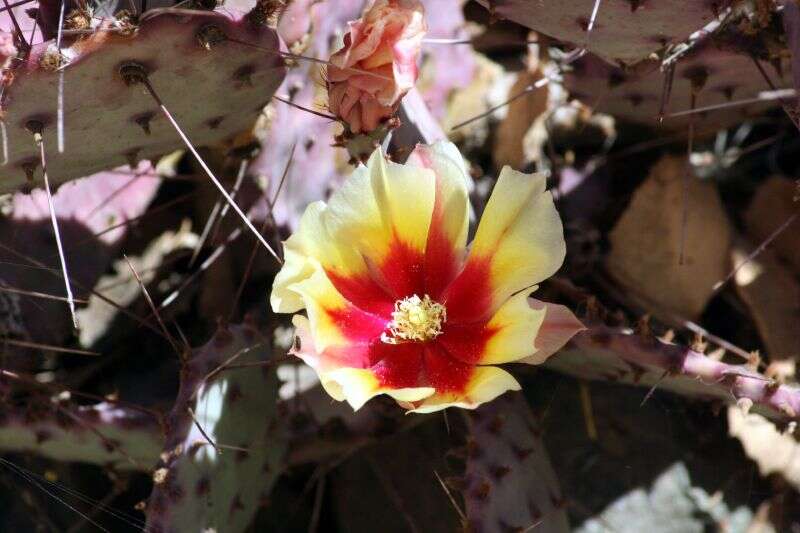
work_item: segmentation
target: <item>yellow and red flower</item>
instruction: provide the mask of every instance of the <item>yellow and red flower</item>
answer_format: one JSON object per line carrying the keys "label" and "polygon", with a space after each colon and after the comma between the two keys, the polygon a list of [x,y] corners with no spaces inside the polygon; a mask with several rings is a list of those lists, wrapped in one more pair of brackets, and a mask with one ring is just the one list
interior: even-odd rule
{"label": "yellow and red flower", "polygon": [[328,201],[309,205],[296,232],[284,243],[285,263],[275,280],[270,302],[275,312],[292,313],[305,309],[308,316],[294,316],[298,343],[292,351],[317,371],[323,387],[337,400],[347,400],[355,410],[377,394],[389,395],[414,412],[431,412],[450,406],[473,408],[519,386],[511,374],[493,365],[511,362],[541,363],[583,327],[567,308],[528,298],[539,282],[552,275],[564,261],[565,247],[561,222],[542,176],[523,174],[504,167],[491,196],[468,253],[466,248],[469,214],[466,167],[455,145],[443,142],[430,146],[419,145],[405,165],[388,162],[378,149],[364,166],[359,166]]}
{"label": "yellow and red flower", "polygon": [[368,133],[376,129],[382,120],[392,116],[396,111],[401,99],[415,84],[418,74],[417,62],[420,54],[422,39],[427,29],[423,14],[424,10],[419,0],[375,0],[366,10],[361,19],[349,22],[349,32],[345,35],[343,48],[332,55],[327,73],[328,85],[328,104],[330,111],[344,122],[352,133]]}

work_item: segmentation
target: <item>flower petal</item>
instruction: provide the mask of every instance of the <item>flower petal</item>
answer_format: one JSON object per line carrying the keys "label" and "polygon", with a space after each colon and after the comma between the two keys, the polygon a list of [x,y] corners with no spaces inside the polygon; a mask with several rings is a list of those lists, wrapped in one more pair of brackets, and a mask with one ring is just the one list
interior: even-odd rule
{"label": "flower petal", "polygon": [[431,169],[435,175],[435,199],[425,251],[425,292],[435,300],[440,298],[444,289],[450,284],[460,270],[465,250],[469,220],[468,179],[464,162],[457,148],[452,143],[440,141],[431,146],[418,145],[409,157],[408,164]]}
{"label": "flower petal", "polygon": [[468,409],[474,409],[483,403],[491,401],[505,392],[511,390],[521,390],[520,385],[512,375],[498,367],[487,366],[483,367],[475,367],[471,377],[463,392],[454,391],[448,392],[438,392],[413,405],[409,412],[420,413],[429,413],[445,409],[449,407],[458,407]]}
{"label": "flower petal", "polygon": [[291,287],[311,274],[314,264],[320,264],[340,294],[365,311],[389,317],[395,300],[415,294],[430,294],[435,300],[455,276],[460,266],[464,252],[468,222],[467,180],[463,160],[451,143],[439,143],[432,147],[419,148],[416,158],[417,165],[400,165],[386,161],[381,151],[377,149],[365,167],[359,167],[332,196],[327,207],[321,201],[308,207],[296,234],[285,242],[286,263],[276,278],[271,301],[275,312],[295,312],[301,308],[301,301]]}
{"label": "flower petal", "polygon": [[452,356],[468,364],[499,364],[517,361],[533,355],[536,350],[535,343],[538,333],[546,314],[544,309],[535,309],[528,304],[528,291],[523,291],[513,296],[498,309],[491,319],[484,323],[457,325],[446,325],[443,334],[435,340],[443,345]]}
{"label": "flower petal", "polygon": [[312,275],[316,267],[312,252],[316,236],[314,232],[321,227],[321,214],[325,208],[324,202],[316,202],[309,205],[301,217],[297,231],[286,240],[283,245],[284,255],[284,264],[274,279],[270,302],[273,311],[277,313],[293,313],[301,310],[304,306],[302,298],[296,291],[292,290],[292,286]]}
{"label": "flower petal", "polygon": [[551,195],[545,188],[545,176],[525,174],[504,167],[480,221],[464,270],[446,291],[449,320],[456,322],[475,321],[489,316],[513,294],[536,284],[550,276],[562,265],[566,250],[562,225]]}
{"label": "flower petal", "polygon": [[[323,352],[317,349],[309,320],[299,314],[293,318],[298,339],[291,353],[301,358],[316,371],[324,388],[335,400],[348,402],[356,411],[373,397],[380,394],[387,394],[412,411],[422,413],[431,412],[453,406],[471,409],[498,396],[508,390],[519,390],[519,385],[510,374],[496,367],[468,365],[453,358],[435,344],[423,345],[413,343],[398,345],[383,344],[379,341],[369,344],[355,343],[344,346],[328,346]],[[424,373],[421,367],[420,352],[424,353]]]}
{"label": "flower petal", "polygon": [[383,220],[385,230],[394,234],[401,242],[418,251],[424,252],[435,198],[435,176],[431,170],[388,162],[379,148],[373,154],[368,162],[373,192]]}
{"label": "flower petal", "polygon": [[344,298],[337,290],[322,270],[317,269],[312,276],[294,285],[293,289],[302,296],[304,305],[307,310],[311,330],[317,350],[324,351],[330,346],[345,346],[358,343],[367,344],[382,334],[388,324],[388,320],[362,310]]}
{"label": "flower petal", "polygon": [[388,344],[378,340],[369,347],[370,361],[370,369],[375,375],[381,386],[394,389],[416,387],[430,385],[421,381],[425,378],[423,371],[423,345],[419,343]]}
{"label": "flower petal", "polygon": [[318,375],[322,375],[343,367],[362,368],[369,366],[369,345],[365,343],[356,343],[339,346],[330,346],[323,351],[318,350],[311,331],[311,326],[308,318],[302,315],[294,315],[292,321],[295,328],[295,337],[294,344],[289,353],[298,357],[311,367],[317,371]]}
{"label": "flower petal", "polygon": [[534,309],[528,303],[528,291],[523,291],[513,296],[500,307],[487,324],[487,328],[495,332],[488,341],[484,354],[479,363],[484,364],[499,364],[517,361],[536,352],[535,340],[547,313],[542,309]]}
{"label": "flower petal", "polygon": [[365,261],[347,241],[333,238],[328,230],[326,221],[329,210],[322,201],[310,204],[301,218],[298,229],[284,244],[284,264],[276,276],[270,299],[273,310],[280,313],[296,312],[304,307],[303,300],[297,290],[297,284],[310,277],[318,267],[323,268],[338,291],[348,300],[364,310],[381,316],[390,317],[393,306],[393,299],[372,279]]}
{"label": "flower petal", "polygon": [[540,364],[560,349],[576,334],[586,328],[568,308],[564,306],[541,301],[530,297],[528,303],[532,309],[545,312],[544,319],[535,341],[536,351],[533,355],[519,361],[530,364]]}
{"label": "flower petal", "polygon": [[381,394],[386,394],[401,402],[414,402],[422,400],[435,392],[433,388],[428,387],[406,388],[396,389],[389,387],[381,386],[379,380],[369,369],[342,368],[320,376],[324,389],[335,399],[341,401],[346,400],[354,410],[358,410],[370,399]]}
{"label": "flower petal", "polygon": [[386,161],[381,150],[377,149],[369,159],[366,167],[359,167],[331,198],[324,222],[332,238],[357,251],[365,258],[374,278],[395,300],[424,291],[423,261],[435,198],[435,175],[430,169],[400,165]]}
{"label": "flower petal", "polygon": [[426,383],[435,388],[438,394],[449,392],[456,393],[462,393],[468,385],[476,367],[451,356],[440,343],[428,343],[425,347],[423,360]]}
{"label": "flower petal", "polygon": [[351,345],[346,347],[332,346],[321,352],[316,348],[308,319],[300,315],[294,315],[293,320],[297,339],[291,353],[299,357],[317,372],[321,384],[328,394],[338,401],[347,401],[356,410],[373,397],[380,394],[387,394],[401,402],[412,402],[420,400],[436,392],[431,387],[394,388],[380,384],[379,379],[372,370],[363,368],[367,363],[367,345]]}

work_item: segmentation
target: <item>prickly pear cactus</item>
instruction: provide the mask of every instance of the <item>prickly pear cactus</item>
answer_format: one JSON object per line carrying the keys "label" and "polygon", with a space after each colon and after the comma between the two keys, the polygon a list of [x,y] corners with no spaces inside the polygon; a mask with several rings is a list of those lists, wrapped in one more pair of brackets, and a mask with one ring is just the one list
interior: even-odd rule
{"label": "prickly pear cactus", "polygon": [[476,533],[495,533],[532,530],[551,533],[569,532],[565,500],[561,493],[556,475],[550,463],[540,437],[541,429],[522,394],[511,393],[479,408],[467,416],[470,435],[468,442],[464,497],[469,531]]}
{"label": "prickly pear cactus", "polygon": [[[159,463],[153,474],[154,487],[147,506],[147,530],[156,532],[209,531],[241,532],[248,527],[262,499],[268,494],[280,471],[279,466],[285,451],[285,443],[276,429],[275,410],[278,386],[274,368],[253,368],[252,363],[268,363],[269,345],[250,324],[245,325],[221,327],[207,344],[192,352],[182,372],[181,386],[174,406],[166,421],[168,429],[166,443]],[[233,367],[220,369],[229,363]]]}
{"label": "prickly pear cactus", "polygon": [[[722,108],[692,115],[671,117],[669,114],[725,104],[732,101],[754,98],[770,89],[750,56],[709,42],[698,46],[675,63],[673,75],[664,69],[659,61],[645,61],[630,69],[614,67],[594,57],[585,56],[574,65],[574,69],[565,76],[565,83],[573,95],[590,105],[597,105],[597,111],[609,114],[619,119],[673,131],[685,131],[691,119],[696,123],[698,132],[705,133],[750,119],[777,105],[777,101],[754,101],[747,104],[730,108]],[[787,58],[777,58],[771,63],[763,62],[762,67],[778,87],[787,87],[792,82]],[[665,118],[659,121],[662,110],[662,101]]]}
{"label": "prickly pear cactus", "polygon": [[54,397],[40,405],[29,404],[25,410],[4,409],[5,413],[0,419],[0,450],[4,453],[34,453],[40,456],[66,462],[84,462],[107,466],[123,470],[149,470],[155,465],[163,445],[163,438],[159,420],[152,414],[109,403],[76,407]]}
{"label": "prickly pear cactus", "polygon": [[[526,394],[507,394],[474,410],[405,416],[393,400],[373,398],[357,411],[330,398],[313,369],[291,363],[272,369],[299,342],[264,302],[281,263],[280,247],[311,203],[331,196],[353,170],[347,150],[335,144],[343,126],[326,100],[326,65],[367,5],[415,4],[417,0],[312,0],[101,0],[9,0],[0,3],[0,191],[14,191],[0,205],[0,531],[40,531],[123,530],[122,523],[156,533],[274,531],[504,533],[622,530],[756,530],[759,516],[777,531],[791,531],[799,519],[775,520],[800,496],[783,467],[758,476],[716,412],[721,403],[766,414],[777,429],[794,429],[800,416],[796,344],[774,349],[772,336],[793,338],[796,301],[763,296],[796,294],[798,269],[787,263],[783,289],[758,256],[730,276],[731,242],[751,239],[753,254],[773,246],[779,261],[791,255],[781,246],[798,228],[797,100],[800,21],[797,0],[423,0],[428,33],[405,66],[420,73],[406,95],[385,152],[399,164],[419,142],[456,137],[470,176],[469,201],[480,213],[505,161],[497,148],[507,136],[526,150],[513,169],[545,171],[566,236],[566,267],[538,288],[575,312],[586,310],[585,330],[537,370],[515,365],[506,366]],[[653,256],[669,256],[641,277],[675,296],[679,257],[693,258],[695,234],[732,235],[700,253],[722,259],[690,285],[698,305],[671,318],[655,314],[670,299],[637,291],[607,268],[615,252],[615,229],[632,211],[649,163],[689,145],[688,163],[675,165],[678,179],[691,167],[718,199],[716,227],[691,182],[678,180],[669,201],[669,231],[652,236]],[[230,214],[184,151],[196,146],[231,199],[260,229],[260,238],[279,252],[269,257]],[[647,312],[679,331],[657,338],[643,319],[637,328],[620,326]],[[689,331],[709,331],[728,354],[679,341]],[[782,189],[761,206],[762,182],[781,174]],[[78,332],[68,319],[62,275],[75,297]],[[237,320],[255,307],[261,320],[214,329],[212,324]],[[39,190],[45,165],[53,187],[53,225],[47,192]],[[390,47],[377,36],[374,60],[379,66]],[[618,314],[594,313],[587,301],[603,302]],[[567,328],[566,321],[548,320],[547,336]],[[54,226],[59,228],[66,272],[55,246]],[[516,112],[535,99],[542,109]],[[130,516],[133,501],[146,520]],[[748,352],[768,348],[763,361]]]}
{"label": "prickly pear cactus", "polygon": [[[752,118],[781,103],[778,97],[760,97],[761,92],[791,87],[788,46],[792,38],[792,10],[797,8],[790,1],[784,10],[785,36],[776,2],[738,2],[706,0],[673,0],[658,2],[647,0],[590,0],[570,1],[555,8],[546,3],[517,0],[483,0],[482,4],[497,18],[507,18],[551,37],[559,44],[592,52],[567,69],[565,84],[571,94],[599,111],[627,121],[676,130],[685,129],[691,119],[711,131]],[[670,117],[672,113],[712,106],[724,106],[701,115]],[[744,105],[723,107],[733,100],[753,100]],[[661,124],[662,112],[667,118]]]}
{"label": "prickly pear cactus", "polygon": [[[55,215],[59,223],[67,261],[70,266],[72,286],[77,298],[86,300],[99,277],[103,274],[119,251],[130,231],[129,221],[143,215],[155,198],[162,181],[150,164],[144,162],[135,169],[123,167],[76,180],[61,187],[53,197]],[[0,261],[36,265],[56,266],[57,262],[47,199],[45,191],[37,189],[28,194],[14,193],[5,207],[5,216],[0,217]],[[41,342],[60,345],[71,333],[72,329],[65,303],[49,299],[24,297],[19,299],[20,320],[30,337]],[[0,275],[4,285],[12,289],[59,295],[63,293],[63,280],[57,276],[28,268],[5,268]]]}
{"label": "prickly pear cactus", "polygon": [[[554,38],[586,48],[613,64],[631,64],[645,58],[651,53],[669,44],[678,43],[713,20],[729,4],[731,0],[600,0],[571,0],[555,4],[525,0],[479,0],[495,17],[506,18]],[[597,3],[597,12],[591,34],[586,34],[590,19]]]}
{"label": "prickly pear cactus", "polygon": [[191,141],[197,145],[213,145],[252,127],[259,114],[281,82],[285,72],[279,52],[279,38],[273,29],[252,23],[252,17],[226,10],[210,12],[167,9],[148,11],[138,22],[120,18],[100,24],[84,37],[63,42],[60,51],[53,40],[34,45],[24,61],[18,62],[4,91],[2,105],[5,130],[4,158],[7,162],[0,183],[0,190],[9,191],[41,178],[41,158],[33,132],[41,132],[51,181],[58,183],[145,158],[152,158],[184,146],[182,139],[142,83],[144,77]]}
{"label": "prickly pear cactus", "polygon": [[724,403],[738,403],[777,420],[796,420],[800,411],[800,387],[783,384],[760,373],[751,365],[726,363],[689,347],[682,346],[647,334],[636,333],[628,328],[613,328],[600,324],[591,324],[587,331],[577,334],[566,348],[546,363],[551,368],[584,379],[618,382],[672,391],[685,397]]}

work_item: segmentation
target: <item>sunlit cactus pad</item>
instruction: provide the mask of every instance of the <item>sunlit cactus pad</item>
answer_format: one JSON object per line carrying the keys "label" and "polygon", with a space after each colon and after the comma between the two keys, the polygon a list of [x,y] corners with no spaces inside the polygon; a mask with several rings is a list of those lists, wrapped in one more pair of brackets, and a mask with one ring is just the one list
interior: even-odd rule
{"label": "sunlit cactus pad", "polygon": [[53,399],[49,405],[31,402],[27,412],[10,412],[0,417],[0,439],[4,453],[34,451],[40,455],[66,461],[88,462],[107,465],[123,470],[151,468],[157,459],[162,444],[158,422],[153,416],[145,412],[121,407],[108,403],[78,407]]}
{"label": "sunlit cactus pad", "polygon": [[267,343],[251,323],[220,329],[207,344],[193,351],[182,374],[181,387],[173,409],[166,419],[167,431],[166,446],[154,475],[154,488],[148,504],[147,517],[148,531],[158,532],[187,531],[227,531],[232,533],[245,531],[260,503],[262,494],[266,495],[277,477],[284,444],[275,430],[275,408],[277,392],[277,376],[268,366],[222,369],[223,365],[264,363],[269,355]]}
{"label": "sunlit cactus pad", "polygon": [[[251,127],[262,108],[282,81],[285,73],[282,59],[275,53],[279,48],[279,39],[272,29],[252,24],[246,16],[223,11],[214,12],[159,9],[147,12],[133,32],[121,31],[113,24],[105,24],[83,39],[64,43],[60,68],[57,49],[53,41],[35,45],[27,61],[15,69],[12,83],[5,90],[3,107],[9,161],[1,171],[0,191],[14,190],[25,184],[32,170],[35,182],[42,178],[39,151],[29,130],[32,122],[43,126],[48,169],[51,182],[62,182],[136,160],[155,157],[183,146],[179,136],[142,84],[128,84],[119,73],[122,65],[133,63],[143,66],[155,91],[195,146],[214,144]],[[57,136],[59,69],[63,69],[63,153],[59,153]]]}
{"label": "sunlit cactus pad", "polygon": [[541,426],[523,397],[518,394],[509,394],[490,404],[485,405],[469,415],[470,436],[465,481],[464,498],[469,531],[477,533],[494,533],[540,529],[549,533],[566,533],[569,529],[564,499],[558,480],[541,439]]}

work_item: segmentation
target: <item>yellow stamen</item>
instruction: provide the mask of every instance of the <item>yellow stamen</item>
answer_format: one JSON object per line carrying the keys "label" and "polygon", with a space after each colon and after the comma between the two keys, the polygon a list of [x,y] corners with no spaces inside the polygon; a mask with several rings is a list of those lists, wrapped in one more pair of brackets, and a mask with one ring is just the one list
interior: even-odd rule
{"label": "yellow stamen", "polygon": [[446,319],[446,309],[443,305],[432,300],[426,293],[422,299],[416,294],[397,301],[392,315],[393,321],[388,325],[389,333],[382,333],[381,340],[386,343],[397,344],[404,342],[423,342],[433,339],[442,333],[442,326]]}

